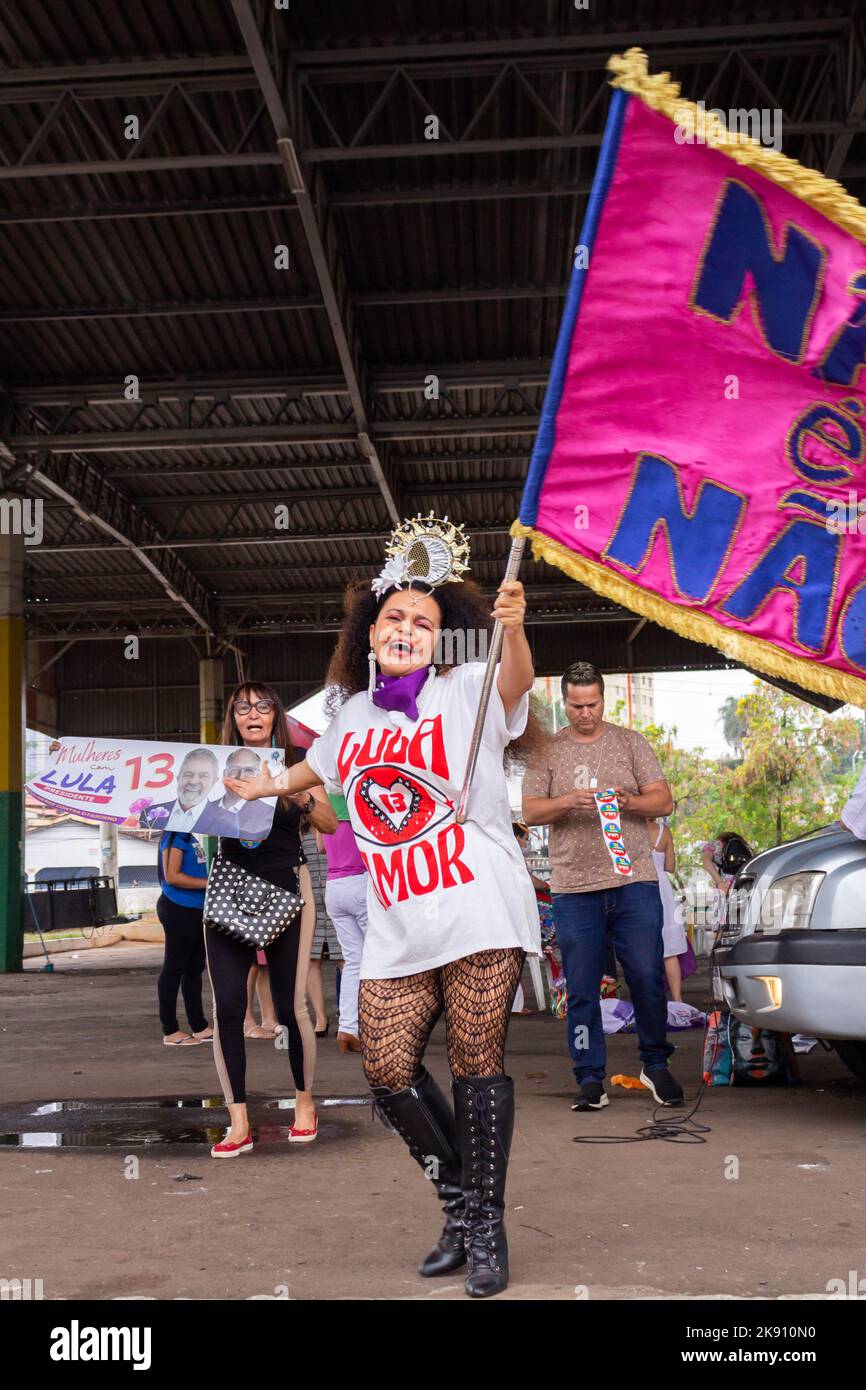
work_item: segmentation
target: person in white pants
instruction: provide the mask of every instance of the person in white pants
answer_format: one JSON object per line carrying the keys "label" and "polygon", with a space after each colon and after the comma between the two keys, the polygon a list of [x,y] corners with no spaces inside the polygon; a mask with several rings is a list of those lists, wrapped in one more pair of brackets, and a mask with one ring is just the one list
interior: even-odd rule
{"label": "person in white pants", "polygon": [[329,793],[329,799],[338,817],[339,823],[335,834],[321,836],[328,863],[328,871],[325,892],[325,907],[338,936],[343,956],[337,1040],[340,1052],[360,1052],[358,1008],[360,965],[367,926],[367,876],[348,817],[345,799],[340,793]]}
{"label": "person in white pants", "polygon": [[365,872],[360,875],[345,876],[327,880],[325,896],[326,907],[342,947],[344,961],[340,992],[338,1044],[341,1051],[361,1052],[358,1034],[358,1005],[360,964],[367,925],[367,909],[366,900],[367,876]]}

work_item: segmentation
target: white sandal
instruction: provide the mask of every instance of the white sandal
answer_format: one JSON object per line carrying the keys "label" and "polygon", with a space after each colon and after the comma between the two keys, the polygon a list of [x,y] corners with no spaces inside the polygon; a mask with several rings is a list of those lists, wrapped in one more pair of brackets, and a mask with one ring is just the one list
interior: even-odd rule
{"label": "white sandal", "polygon": [[200,1045],[207,1039],[200,1039],[196,1038],[191,1035],[183,1035],[185,1036],[173,1042],[164,1037],[163,1042],[164,1046],[174,1047]]}

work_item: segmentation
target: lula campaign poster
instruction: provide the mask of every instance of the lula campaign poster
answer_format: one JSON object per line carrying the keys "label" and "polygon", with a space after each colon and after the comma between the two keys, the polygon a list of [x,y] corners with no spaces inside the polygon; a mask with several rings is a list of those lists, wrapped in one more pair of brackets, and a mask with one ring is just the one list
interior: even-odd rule
{"label": "lula campaign poster", "polygon": [[51,756],[47,768],[27,784],[27,792],[42,803],[90,820],[156,831],[183,831],[234,838],[259,839],[266,837],[272,826],[276,797],[247,801],[233,796],[224,785],[224,777],[252,778],[265,767],[275,777],[284,767],[284,750],[75,737],[62,739]]}

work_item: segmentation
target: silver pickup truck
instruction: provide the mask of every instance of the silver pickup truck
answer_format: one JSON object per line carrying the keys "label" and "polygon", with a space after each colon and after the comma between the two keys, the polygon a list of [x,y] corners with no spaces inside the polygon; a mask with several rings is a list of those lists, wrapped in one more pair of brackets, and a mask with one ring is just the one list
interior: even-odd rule
{"label": "silver pickup truck", "polygon": [[724,917],[714,953],[725,1000],[736,1017],[754,1027],[813,1036],[831,1042],[845,1065],[866,1082],[866,843],[837,824],[763,852],[740,869],[728,893]]}

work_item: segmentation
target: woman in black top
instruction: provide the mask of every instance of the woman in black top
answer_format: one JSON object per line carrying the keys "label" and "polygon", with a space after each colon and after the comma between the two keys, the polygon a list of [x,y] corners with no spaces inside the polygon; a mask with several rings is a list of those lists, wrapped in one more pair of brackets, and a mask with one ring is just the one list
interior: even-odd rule
{"label": "woman in black top", "polygon": [[[214,1054],[231,1121],[224,1140],[212,1148],[213,1157],[232,1157],[253,1149],[245,1091],[245,1049],[243,1027],[247,998],[247,978],[256,958],[249,948],[220,933],[205,929],[207,960],[215,1004]],[[312,1091],[316,1046],[314,1030],[306,1005],[306,977],[316,913],[305,910],[265,951],[277,1018],[286,1031],[290,1064],[296,1089],[295,1119],[289,1135],[292,1142],[309,1142],[316,1137],[317,1123]],[[263,840],[220,839],[220,850],[225,858],[276,886],[298,892],[298,868],[304,861],[300,837],[301,814],[315,827],[329,834],[336,828],[336,816],[321,788],[314,792],[279,798],[271,830]],[[244,683],[233,692],[227,711],[221,742],[255,748],[284,747],[287,766],[295,761],[284,707],[275,691],[265,685]]]}

